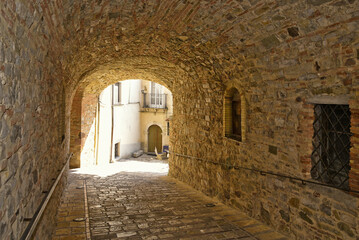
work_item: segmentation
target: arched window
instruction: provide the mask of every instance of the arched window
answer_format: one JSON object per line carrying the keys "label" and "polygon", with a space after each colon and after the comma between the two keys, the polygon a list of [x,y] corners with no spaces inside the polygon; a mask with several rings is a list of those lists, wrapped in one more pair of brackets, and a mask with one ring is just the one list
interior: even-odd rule
{"label": "arched window", "polygon": [[238,141],[242,141],[243,139],[242,129],[243,125],[242,120],[244,111],[241,96],[239,92],[236,88],[230,88],[230,89],[226,91],[224,98],[224,127],[225,137],[226,137],[237,140]]}

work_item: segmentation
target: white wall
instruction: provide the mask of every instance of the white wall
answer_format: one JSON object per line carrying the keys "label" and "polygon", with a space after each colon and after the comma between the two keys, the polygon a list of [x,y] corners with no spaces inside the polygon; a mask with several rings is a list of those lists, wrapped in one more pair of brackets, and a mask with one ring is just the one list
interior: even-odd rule
{"label": "white wall", "polygon": [[[121,82],[121,104],[114,105],[113,113],[114,113],[113,139],[112,154],[112,158],[114,161],[115,151],[115,144],[119,142],[120,144],[120,158],[127,158],[135,151],[139,150],[141,146],[140,141],[140,125],[139,108],[141,81],[139,80],[127,80]],[[112,109],[111,111],[112,103],[112,86],[108,86],[101,94],[100,98],[101,100],[99,118],[100,116],[98,147],[98,164],[105,164],[110,162],[111,136],[111,129],[112,121],[111,117]]]}
{"label": "white wall", "polygon": [[121,82],[122,105],[116,106],[114,108],[114,135],[113,144],[120,142],[120,158],[125,158],[130,157],[133,152],[139,150],[141,146],[140,141],[140,115],[139,111],[140,107],[139,104],[140,98],[141,80],[127,80]]}
{"label": "white wall", "polygon": [[105,164],[110,162],[110,155],[111,147],[110,149],[111,137],[111,121],[112,123],[111,116],[111,86],[109,86],[101,93],[100,98],[99,120],[98,143],[98,157],[97,164],[100,165]]}

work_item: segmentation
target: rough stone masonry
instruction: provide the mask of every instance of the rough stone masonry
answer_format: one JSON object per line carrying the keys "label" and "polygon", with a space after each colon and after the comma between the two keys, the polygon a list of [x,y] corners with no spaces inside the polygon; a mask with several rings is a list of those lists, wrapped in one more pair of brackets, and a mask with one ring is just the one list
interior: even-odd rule
{"label": "rough stone masonry", "polygon": [[[310,180],[314,111],[310,100],[316,97],[347,97],[351,113],[351,139],[349,185],[352,190],[359,190],[359,104],[358,100],[359,60],[359,0],[256,0],[228,1],[188,0],[145,0],[141,1],[123,0],[0,0],[0,239],[18,239],[28,224],[24,219],[31,218],[70,152],[75,153],[70,166],[78,167],[80,153],[88,134],[90,119],[95,113],[97,95],[108,85],[121,80],[141,78],[163,84],[173,92],[174,110],[170,147],[173,152],[170,159],[170,175],[227,204],[241,210],[294,239],[359,239],[359,201],[357,196],[336,189],[298,182],[223,166],[225,164],[281,173]],[[224,137],[223,124],[223,95],[229,87],[237,88],[245,100],[245,139],[240,142]],[[35,239],[46,239],[54,228],[52,217],[56,209],[49,204],[46,224],[40,224]],[[60,199],[58,194],[52,199],[55,203]],[[60,194],[65,178],[58,189]]]}

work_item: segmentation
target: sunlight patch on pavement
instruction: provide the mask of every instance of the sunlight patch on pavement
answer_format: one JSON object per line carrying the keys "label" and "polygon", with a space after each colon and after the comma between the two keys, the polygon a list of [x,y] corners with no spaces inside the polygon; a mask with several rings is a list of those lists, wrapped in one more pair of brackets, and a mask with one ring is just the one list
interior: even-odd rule
{"label": "sunlight patch on pavement", "polygon": [[85,167],[71,170],[77,174],[84,174],[95,175],[101,177],[107,177],[121,172],[142,173],[156,173],[162,175],[166,175],[168,172],[168,163],[160,162],[159,161],[153,162],[148,162],[132,160],[123,161],[109,164],[101,166],[97,166]]}

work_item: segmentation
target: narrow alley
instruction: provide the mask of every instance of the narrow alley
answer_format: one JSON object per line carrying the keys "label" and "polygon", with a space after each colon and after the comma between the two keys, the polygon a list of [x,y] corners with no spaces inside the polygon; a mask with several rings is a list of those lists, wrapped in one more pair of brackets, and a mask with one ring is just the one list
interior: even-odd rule
{"label": "narrow alley", "polygon": [[[291,240],[359,240],[359,0],[140,0],[1,0],[0,8],[0,240],[109,239],[283,239],[282,235]],[[168,157],[168,163],[130,158],[144,152]]]}
{"label": "narrow alley", "polygon": [[166,161],[150,160],[147,156],[136,160],[132,159],[109,165],[100,171],[95,168],[84,170],[73,170],[69,175],[69,181],[60,205],[57,221],[57,226],[53,240],[66,239],[193,239],[287,239],[263,224],[248,217],[244,214],[220,203],[176,180],[167,176],[168,165]]}

